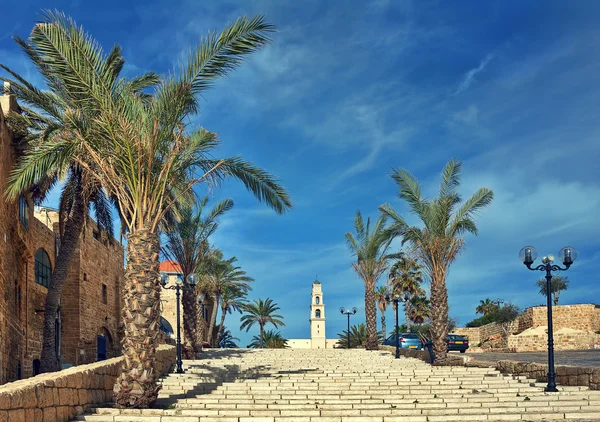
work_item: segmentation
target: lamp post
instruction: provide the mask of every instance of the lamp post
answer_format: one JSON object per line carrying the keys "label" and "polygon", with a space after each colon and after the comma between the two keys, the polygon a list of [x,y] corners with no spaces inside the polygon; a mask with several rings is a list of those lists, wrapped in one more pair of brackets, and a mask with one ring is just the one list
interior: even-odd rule
{"label": "lamp post", "polygon": [[356,314],[358,308],[354,307],[353,306],[352,310],[341,307],[339,310],[341,314],[346,315],[347,317],[348,322],[347,339],[347,348],[350,349],[350,316]]}
{"label": "lamp post", "polygon": [[395,357],[397,360],[400,356],[399,349],[399,334],[398,313],[399,303],[401,299],[399,295],[394,295],[391,299],[390,295],[386,295],[386,301],[391,302],[389,301],[393,302],[395,311],[395,345],[396,343]]}
{"label": "lamp post", "polygon": [[529,270],[536,271],[534,270],[545,271],[547,300],[548,332],[548,383],[545,392],[558,392],[555,380],[556,377],[554,363],[554,344],[553,333],[552,310],[551,289],[552,271],[567,271],[577,257],[577,251],[573,248],[568,246],[561,249],[558,254],[559,259],[565,267],[563,269],[558,265],[553,264],[554,258],[553,254],[542,257],[542,264],[535,267],[531,267],[537,256],[537,250],[532,246],[526,246],[519,252],[519,257]]}
{"label": "lamp post", "polygon": [[168,278],[168,274],[163,274],[160,281],[161,287],[166,290],[176,290],[176,323],[177,327],[176,332],[177,337],[176,344],[177,361],[176,364],[177,368],[176,373],[180,374],[184,372],[182,366],[181,348],[180,319],[180,290],[193,290],[198,280],[198,276],[195,274],[189,274],[187,277],[187,284],[184,283],[183,277],[178,276],[175,285],[167,287]]}

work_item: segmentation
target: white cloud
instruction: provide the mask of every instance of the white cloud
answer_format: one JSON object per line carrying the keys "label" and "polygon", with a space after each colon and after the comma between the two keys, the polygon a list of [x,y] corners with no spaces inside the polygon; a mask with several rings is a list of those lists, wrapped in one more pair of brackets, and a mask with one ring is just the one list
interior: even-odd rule
{"label": "white cloud", "polygon": [[480,63],[477,67],[470,70],[465,74],[462,80],[455,91],[454,95],[457,95],[467,90],[474,81],[476,76],[485,69],[485,68],[494,57],[492,54],[488,54]]}

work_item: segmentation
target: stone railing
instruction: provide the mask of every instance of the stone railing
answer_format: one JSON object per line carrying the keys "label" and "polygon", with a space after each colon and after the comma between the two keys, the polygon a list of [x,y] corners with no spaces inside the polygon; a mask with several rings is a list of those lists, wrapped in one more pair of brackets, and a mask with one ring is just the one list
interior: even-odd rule
{"label": "stone railing", "polygon": [[[66,422],[80,414],[88,407],[112,401],[114,384],[121,371],[121,367],[124,357],[118,357],[103,361],[69,368],[58,372],[43,374],[30,378],[6,384],[0,388],[0,421],[27,422]],[[162,345],[157,348],[155,370],[161,374],[169,371],[176,359],[175,346]]]}
{"label": "stone railing", "polygon": [[[593,390],[600,390],[600,368],[595,367],[555,366],[557,384],[564,386],[586,386]],[[520,362],[505,360],[496,363],[496,369],[503,373],[519,375],[523,375],[530,379],[534,379],[539,382],[547,382],[547,378],[548,366],[544,364]]]}

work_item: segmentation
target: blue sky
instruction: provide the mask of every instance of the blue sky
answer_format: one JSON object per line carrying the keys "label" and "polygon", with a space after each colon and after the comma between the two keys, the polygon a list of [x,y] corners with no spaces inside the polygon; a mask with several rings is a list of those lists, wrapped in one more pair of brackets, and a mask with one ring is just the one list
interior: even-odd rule
{"label": "blue sky", "polygon": [[[480,236],[466,236],[466,249],[451,269],[447,282],[451,314],[463,324],[473,318],[476,304],[483,298],[502,298],[524,307],[544,302],[533,284],[540,274],[527,271],[516,256],[523,245],[533,244],[543,256],[570,244],[579,250],[579,258],[568,272],[571,288],[561,295],[561,303],[600,303],[600,278],[597,271],[600,254],[598,211],[600,207],[600,120],[596,117],[600,104],[600,58],[598,54],[600,3],[577,2],[578,8],[559,1],[473,1],[453,2],[276,0],[230,1],[102,1],[20,1],[2,9],[0,60],[35,82],[37,78],[9,36],[15,33],[26,37],[41,8],[56,8],[70,14],[108,49],[115,42],[123,46],[129,76],[146,71],[168,72],[210,30],[219,29],[242,14],[264,14],[279,28],[274,43],[249,59],[244,66],[205,94],[197,123],[220,134],[222,156],[241,155],[278,176],[291,194],[295,208],[282,217],[258,203],[237,184],[229,181],[210,193],[216,198],[232,197],[236,204],[212,240],[227,256],[236,255],[244,269],[256,279],[251,298],[271,297],[280,305],[287,324],[282,333],[288,338],[308,337],[310,286],[316,275],[323,284],[328,337],[333,338],[345,327],[345,318],[336,311],[341,306],[360,308],[352,323],[364,321],[363,285],[351,269],[352,258],[345,245],[344,232],[351,230],[356,209],[376,218],[378,205],[389,201],[412,222],[418,223],[396,196],[396,186],[388,175],[391,168],[402,167],[417,175],[427,196],[435,194],[441,169],[452,156],[464,162],[461,191],[467,196],[483,185],[495,190],[495,202],[478,217]],[[239,334],[237,318],[228,316],[227,326],[246,343],[254,332]]]}

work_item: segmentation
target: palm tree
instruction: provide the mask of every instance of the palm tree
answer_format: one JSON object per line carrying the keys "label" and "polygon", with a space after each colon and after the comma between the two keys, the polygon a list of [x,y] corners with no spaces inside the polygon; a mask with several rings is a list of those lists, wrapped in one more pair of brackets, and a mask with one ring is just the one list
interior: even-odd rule
{"label": "palm tree", "polygon": [[389,260],[392,256],[386,254],[392,239],[385,231],[385,217],[379,217],[371,231],[370,218],[367,218],[366,227],[361,212],[357,211],[354,221],[357,238],[347,231],[345,235],[349,249],[357,258],[352,267],[362,280],[365,288],[365,306],[367,337],[366,350],[378,350],[376,313],[375,286],[379,278],[387,269]]}
{"label": "palm tree", "polygon": [[[16,41],[45,80],[49,90],[39,90],[8,67],[0,65],[12,78],[0,76],[0,81],[8,82],[22,109],[22,114],[11,115],[11,121],[27,130],[16,149],[21,153],[11,174],[6,192],[8,200],[14,200],[23,193],[31,193],[35,204],[41,204],[59,179],[66,179],[61,193],[59,205],[59,243],[54,270],[51,275],[45,306],[40,371],[45,372],[56,371],[60,369],[55,342],[56,318],[64,284],[82,232],[85,226],[90,207],[94,209],[98,227],[106,231],[111,239],[113,228],[110,203],[98,179],[78,162],[87,156],[81,148],[76,148],[71,141],[78,138],[84,139],[92,136],[89,123],[99,115],[99,110],[81,96],[79,91],[68,84],[62,84],[62,77],[70,77],[79,69],[67,69],[67,59],[61,56],[53,45],[49,50],[49,42],[59,40],[62,47],[72,52],[70,59],[86,63],[102,77],[103,95],[114,96],[125,90],[140,94],[141,90],[152,86],[158,82],[157,75],[150,73],[128,81],[119,78],[124,62],[120,47],[115,46],[107,56],[92,54],[88,51],[79,50],[84,34],[61,15],[46,13],[46,21],[36,26],[27,41],[15,36]],[[52,37],[45,30],[51,24],[53,31]],[[57,67],[63,68],[61,75],[55,74]]]}
{"label": "palm tree", "polygon": [[[193,186],[203,182],[216,183],[228,177],[236,177],[260,200],[281,214],[291,208],[289,196],[276,180],[267,173],[240,158],[214,159],[210,154],[218,144],[218,136],[201,128],[188,130],[187,124],[198,110],[198,96],[221,77],[240,65],[244,57],[266,45],[274,28],[261,16],[238,19],[219,34],[210,33],[192,53],[187,63],[160,81],[151,94],[142,94],[133,89],[120,89],[115,95],[107,84],[109,70],[95,64],[100,60],[108,60],[97,42],[63,15],[49,14],[46,21],[36,24],[30,37],[39,43],[39,56],[51,74],[46,80],[57,88],[73,93],[77,109],[72,111],[74,125],[86,126],[85,136],[75,136],[48,141],[30,157],[31,168],[38,168],[40,163],[51,161],[65,148],[80,151],[75,162],[100,182],[109,197],[114,197],[122,220],[122,226],[128,234],[125,281],[123,290],[124,338],[122,346],[125,360],[115,387],[115,402],[118,407],[145,408],[155,403],[160,388],[154,368],[156,348],[159,340],[159,230],[164,218],[178,203],[191,200]],[[84,107],[98,112],[91,118],[80,110]]]}
{"label": "palm tree", "polygon": [[484,317],[485,316],[496,310],[498,306],[495,301],[492,300],[488,298],[486,298],[484,302],[484,300],[480,300],[480,304],[477,306],[476,311],[477,314],[481,313]]}
{"label": "palm tree", "polygon": [[285,325],[282,320],[284,316],[274,313],[280,309],[269,297],[263,301],[262,299],[255,300],[251,303],[244,305],[243,310],[246,314],[242,316],[240,330],[245,328],[247,332],[254,324],[258,324],[260,330],[259,343],[261,349],[265,346],[264,328],[267,323],[271,323],[276,328]]}
{"label": "palm tree", "polygon": [[[287,347],[287,340],[281,336],[280,332],[273,330],[266,330],[264,333],[263,343],[267,349],[279,349]],[[250,348],[260,348],[261,340],[258,335],[253,336],[251,343],[247,346]]]}
{"label": "palm tree", "polygon": [[431,281],[431,319],[433,347],[436,364],[445,365],[447,353],[448,311],[448,300],[446,278],[451,265],[457,257],[464,244],[463,234],[467,231],[476,235],[478,231],[474,219],[476,213],[491,203],[493,199],[493,192],[486,188],[481,188],[455,211],[455,207],[461,203],[461,196],[455,191],[461,182],[459,178],[461,163],[451,159],[444,168],[438,196],[430,200],[421,198],[421,189],[416,178],[405,170],[400,169],[392,171],[391,176],[399,187],[399,197],[407,202],[410,208],[422,221],[424,228],[409,226],[404,219],[388,204],[381,205],[379,208],[383,215],[391,218],[392,223],[388,230],[391,236],[402,236],[402,242],[412,246]]}
{"label": "palm tree", "polygon": [[205,262],[201,271],[204,279],[201,288],[209,294],[213,301],[212,312],[207,335],[207,339],[214,345],[213,338],[213,333],[216,326],[216,319],[221,299],[228,288],[238,290],[240,294],[246,294],[250,289],[249,283],[255,280],[246,274],[240,267],[234,265],[238,258],[234,257],[225,260],[221,251],[218,250],[211,254]]}
{"label": "palm tree", "polygon": [[416,324],[420,325],[424,323],[426,319],[430,318],[430,310],[431,312],[430,302],[425,295],[412,297],[409,303],[409,307],[408,314],[411,321]]}
{"label": "palm tree", "polygon": [[235,342],[235,341],[239,341],[239,338],[233,336],[230,330],[225,328],[221,329],[223,330],[219,330],[218,345],[219,348],[238,348],[238,346]]}
{"label": "palm tree", "polygon": [[247,291],[235,285],[226,285],[220,299],[221,317],[217,337],[220,338],[221,332],[223,329],[226,315],[235,311],[242,313],[243,306],[247,303],[246,299]]}
{"label": "palm tree", "polygon": [[[551,293],[553,297],[553,304],[556,306],[559,302],[560,292],[568,289],[569,280],[567,276],[552,276],[551,281]],[[544,296],[547,296],[547,282],[545,278],[537,280],[536,284],[540,290],[539,293]]]}
{"label": "palm tree", "polygon": [[389,292],[387,286],[379,286],[376,291],[375,294],[378,307],[381,313],[381,326],[382,328],[381,330],[384,334],[386,331],[386,325],[385,312],[389,303],[388,298]]}
{"label": "palm tree", "polygon": [[[233,208],[234,202],[230,199],[226,199],[219,202],[203,217],[203,213],[208,203],[208,195],[199,201],[196,211],[192,206],[184,205],[177,209],[178,218],[167,222],[165,232],[167,240],[165,245],[162,249],[163,253],[171,259],[179,263],[184,280],[197,269],[201,260],[205,259],[208,251],[208,237],[214,233],[218,226],[220,217],[225,213]],[[198,350],[197,316],[198,316],[196,296],[195,291],[185,289],[182,295],[184,331],[184,340],[196,353]]]}
{"label": "palm tree", "polygon": [[[350,348],[365,348],[368,339],[367,332],[368,332],[367,327],[364,323],[359,323],[361,324],[350,326]],[[337,348],[348,348],[347,344],[348,336],[348,331],[343,329],[342,333],[337,333],[338,337]],[[384,332],[378,332],[377,335],[378,343],[384,339]]]}
{"label": "palm tree", "polygon": [[404,304],[407,329],[410,331],[410,305],[412,298],[425,295],[425,291],[421,287],[423,280],[421,269],[422,269],[417,260],[413,258],[404,252],[400,252],[398,260],[394,263],[390,269],[388,280],[392,294],[400,296]]}

